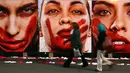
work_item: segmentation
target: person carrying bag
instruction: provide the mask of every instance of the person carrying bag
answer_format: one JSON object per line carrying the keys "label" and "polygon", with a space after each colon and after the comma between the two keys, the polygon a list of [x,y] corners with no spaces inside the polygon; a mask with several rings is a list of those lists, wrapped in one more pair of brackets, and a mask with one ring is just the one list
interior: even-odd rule
{"label": "person carrying bag", "polygon": [[81,55],[81,54],[80,50],[78,46],[75,47],[77,48],[73,48],[74,56],[75,57],[80,57]]}
{"label": "person carrying bag", "polygon": [[107,42],[111,42],[111,40],[109,40],[106,34],[106,26],[105,28],[104,24],[101,23],[99,19],[94,19],[97,20],[100,22],[97,26],[98,34],[98,40],[96,48],[97,48],[97,67],[95,71],[101,72],[102,70],[102,64],[104,63],[109,66],[110,70],[112,68],[113,64],[113,62],[107,59],[104,55],[104,53],[107,51],[103,48],[106,48],[111,45]]}
{"label": "person carrying bag", "polygon": [[82,59],[83,65],[82,67],[84,67],[88,66],[88,63],[84,56],[84,54],[83,56],[81,51],[82,47],[82,44],[80,38],[80,33],[78,24],[75,22],[72,23],[72,28],[73,28],[71,37],[64,42],[64,44],[70,41],[71,43],[72,50],[71,48],[70,53],[70,57],[69,55],[68,60],[66,60],[63,66],[64,67],[69,67],[73,57],[78,57],[79,55]]}
{"label": "person carrying bag", "polygon": [[106,36],[104,41],[103,43],[103,47],[106,51],[107,48],[112,48],[112,41],[110,37],[108,36]]}

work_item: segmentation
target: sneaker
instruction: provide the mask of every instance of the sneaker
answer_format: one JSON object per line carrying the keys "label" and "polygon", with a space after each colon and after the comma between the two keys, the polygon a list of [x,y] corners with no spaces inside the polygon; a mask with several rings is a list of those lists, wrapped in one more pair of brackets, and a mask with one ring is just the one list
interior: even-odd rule
{"label": "sneaker", "polygon": [[99,70],[95,69],[96,72],[101,72],[103,71]]}

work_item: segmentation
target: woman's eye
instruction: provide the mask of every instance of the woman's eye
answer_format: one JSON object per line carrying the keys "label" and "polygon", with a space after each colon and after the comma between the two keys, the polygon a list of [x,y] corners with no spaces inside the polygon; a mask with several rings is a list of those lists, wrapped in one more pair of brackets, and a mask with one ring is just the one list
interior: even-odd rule
{"label": "woman's eye", "polygon": [[30,7],[26,8],[23,10],[23,11],[27,13],[30,13],[36,10],[33,8],[28,8]]}
{"label": "woman's eye", "polygon": [[22,17],[27,17],[33,14],[36,10],[35,8],[31,7],[27,7],[23,8],[18,11],[18,15]]}
{"label": "woman's eye", "polygon": [[105,10],[100,10],[95,13],[98,15],[103,16],[111,14],[109,11]]}
{"label": "woman's eye", "polygon": [[2,8],[0,8],[0,18],[6,17],[9,13],[10,12],[6,9]]}
{"label": "woman's eye", "polygon": [[46,12],[48,14],[57,14],[59,11],[55,9],[53,9]]}
{"label": "woman's eye", "polygon": [[82,15],[84,13],[82,11],[78,10],[73,10],[72,12],[73,14]]}
{"label": "woman's eye", "polygon": [[130,15],[130,11],[129,10],[127,14]]}

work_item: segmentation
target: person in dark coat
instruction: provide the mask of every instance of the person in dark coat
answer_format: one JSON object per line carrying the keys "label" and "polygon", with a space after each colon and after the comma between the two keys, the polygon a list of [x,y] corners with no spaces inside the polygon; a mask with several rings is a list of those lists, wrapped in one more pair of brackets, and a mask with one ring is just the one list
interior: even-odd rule
{"label": "person in dark coat", "polygon": [[75,22],[73,22],[72,25],[73,30],[72,31],[72,35],[69,39],[64,42],[64,44],[70,41],[71,41],[71,45],[72,49],[70,51],[70,57],[69,55],[68,60],[64,63],[63,67],[69,67],[73,57],[74,57],[73,47],[74,48],[81,50],[80,51],[83,64],[82,68],[83,67],[89,66],[88,65],[88,63],[84,56],[83,54],[82,56],[81,48],[82,50],[82,45],[80,37],[80,33],[78,24]]}

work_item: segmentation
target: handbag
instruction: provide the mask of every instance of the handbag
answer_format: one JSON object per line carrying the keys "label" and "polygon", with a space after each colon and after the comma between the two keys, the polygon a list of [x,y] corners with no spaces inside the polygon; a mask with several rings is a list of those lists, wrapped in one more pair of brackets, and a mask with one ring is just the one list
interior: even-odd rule
{"label": "handbag", "polygon": [[106,51],[107,49],[108,48],[112,48],[112,42],[111,38],[107,36],[106,38],[105,36],[105,39],[103,43],[103,47]]}
{"label": "handbag", "polygon": [[80,57],[81,55],[80,51],[78,50],[80,49],[73,48],[74,56],[75,57]]}

